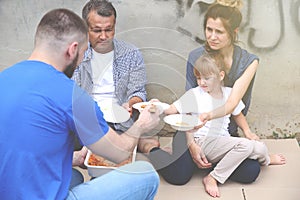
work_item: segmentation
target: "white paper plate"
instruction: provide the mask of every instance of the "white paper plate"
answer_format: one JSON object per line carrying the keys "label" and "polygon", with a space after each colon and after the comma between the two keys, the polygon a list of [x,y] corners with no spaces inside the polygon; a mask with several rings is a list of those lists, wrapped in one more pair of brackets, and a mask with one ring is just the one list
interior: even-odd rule
{"label": "white paper plate", "polygon": [[108,122],[115,123],[121,123],[127,121],[130,117],[130,113],[123,107],[117,104],[110,101],[106,101],[98,103],[99,106],[104,115],[104,119]]}
{"label": "white paper plate", "polygon": [[192,130],[194,127],[199,125],[202,123],[199,118],[195,115],[179,114],[172,114],[174,115],[169,115],[165,117],[164,118],[164,122],[170,125],[171,125],[171,127],[177,130],[184,131]]}
{"label": "white paper plate", "polygon": [[160,109],[160,114],[165,110],[169,108],[170,106],[169,104],[161,102],[141,102],[134,104],[133,107],[134,108],[140,111],[138,112],[141,112],[144,108],[145,107],[150,104],[152,104],[158,106]]}

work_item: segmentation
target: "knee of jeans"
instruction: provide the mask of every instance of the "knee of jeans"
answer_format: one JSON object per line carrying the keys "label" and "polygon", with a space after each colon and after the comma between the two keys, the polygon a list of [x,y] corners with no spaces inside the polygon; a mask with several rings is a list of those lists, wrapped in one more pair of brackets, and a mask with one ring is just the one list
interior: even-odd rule
{"label": "knee of jeans", "polygon": [[159,176],[155,169],[154,168],[152,164],[146,161],[136,161],[135,164],[137,164],[144,167],[141,168],[146,171],[143,172],[148,172],[150,175],[151,179],[155,180],[153,181],[159,183]]}

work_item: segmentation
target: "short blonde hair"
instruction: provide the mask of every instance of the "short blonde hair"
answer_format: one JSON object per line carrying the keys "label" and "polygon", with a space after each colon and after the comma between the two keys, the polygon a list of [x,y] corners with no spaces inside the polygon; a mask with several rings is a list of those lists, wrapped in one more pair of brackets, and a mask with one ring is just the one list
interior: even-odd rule
{"label": "short blonde hair", "polygon": [[197,77],[201,75],[205,75],[203,76],[214,74],[218,76],[221,71],[224,71],[225,73],[225,65],[223,56],[219,53],[205,53],[197,59],[194,65],[194,75]]}

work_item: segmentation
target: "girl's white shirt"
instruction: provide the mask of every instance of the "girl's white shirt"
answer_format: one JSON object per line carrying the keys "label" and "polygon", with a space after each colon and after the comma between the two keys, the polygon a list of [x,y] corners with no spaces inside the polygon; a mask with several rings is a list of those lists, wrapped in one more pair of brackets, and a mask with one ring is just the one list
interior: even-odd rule
{"label": "girl's white shirt", "polygon": [[[222,87],[223,98],[219,99],[214,98],[208,93],[204,91],[199,87],[197,87],[189,90],[182,96],[176,101],[172,104],[175,106],[179,113],[186,113],[199,114],[211,111],[218,107],[224,105],[228,98],[230,94],[232,88],[226,87]],[[204,126],[194,133],[194,137],[213,136],[218,136],[216,135],[225,136],[230,136],[228,130],[228,126],[230,122],[230,113],[229,115],[209,121]],[[243,110],[245,106],[241,100],[238,105],[234,110],[232,114],[237,115]]]}

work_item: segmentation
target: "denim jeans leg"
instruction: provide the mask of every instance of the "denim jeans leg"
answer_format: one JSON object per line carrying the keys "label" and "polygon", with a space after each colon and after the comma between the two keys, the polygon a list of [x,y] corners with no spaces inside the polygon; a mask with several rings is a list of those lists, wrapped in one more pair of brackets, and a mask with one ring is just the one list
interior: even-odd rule
{"label": "denim jeans leg", "polygon": [[143,161],[136,161],[136,162],[121,167],[108,173],[94,179],[88,182],[86,182],[75,187],[70,190],[68,195],[67,200],[71,200],[75,199],[80,200],[108,199],[113,200],[137,200],[135,199],[144,200],[150,200],[154,199],[155,194],[156,195],[159,183],[159,177],[157,173],[151,164],[147,162]]}
{"label": "denim jeans leg", "polygon": [[72,177],[71,182],[69,188],[70,189],[71,189],[76,186],[84,182],[84,178],[80,171],[76,170],[78,169],[72,168]]}

